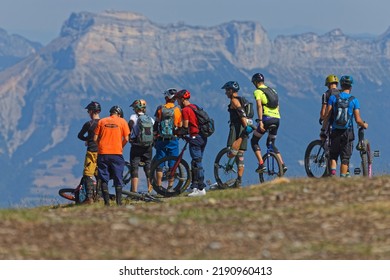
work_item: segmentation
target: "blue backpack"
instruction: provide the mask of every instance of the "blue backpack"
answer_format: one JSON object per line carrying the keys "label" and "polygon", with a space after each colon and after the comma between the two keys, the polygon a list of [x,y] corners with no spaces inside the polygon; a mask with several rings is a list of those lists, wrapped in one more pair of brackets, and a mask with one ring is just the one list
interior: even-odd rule
{"label": "blue backpack", "polygon": [[333,115],[334,120],[333,123],[333,127],[337,129],[346,129],[352,126],[352,114],[348,114],[348,110],[350,103],[354,100],[355,96],[350,96],[347,98],[342,98],[338,93],[336,96],[336,103],[334,104]]}
{"label": "blue backpack", "polygon": [[174,111],[176,107],[167,108],[163,105],[162,107],[161,105],[161,120],[158,127],[159,130],[158,133],[160,137],[166,140],[170,140],[174,138],[174,127],[175,129],[174,122]]}

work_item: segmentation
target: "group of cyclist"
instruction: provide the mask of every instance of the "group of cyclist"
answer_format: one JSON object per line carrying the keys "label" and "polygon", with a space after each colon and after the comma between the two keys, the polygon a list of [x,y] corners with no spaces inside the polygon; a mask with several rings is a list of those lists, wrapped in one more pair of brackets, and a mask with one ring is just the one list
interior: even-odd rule
{"label": "group of cyclist", "polygon": [[[345,75],[340,78],[340,81],[336,75],[332,74],[326,77],[325,82],[325,86],[329,88],[327,90],[322,96],[322,100],[319,123],[322,125],[320,135],[322,140],[329,138],[330,142],[329,150],[330,154],[330,170],[331,176],[336,176],[337,161],[339,157],[341,162],[340,167],[340,177],[349,177],[349,163],[353,150],[353,143],[355,136],[353,126],[353,119],[357,124],[357,125],[366,129],[368,128],[368,124],[361,119],[360,112],[360,104],[357,98],[351,95],[352,87],[354,81],[352,76]],[[343,115],[342,114],[341,102],[345,102],[345,114],[343,123],[337,120]],[[338,89],[339,81],[340,83],[340,89]]]}
{"label": "group of cyclist", "polygon": [[[123,149],[127,143],[131,143],[130,156],[131,190],[136,193],[138,189],[138,169],[141,162],[143,167],[148,186],[148,192],[153,191],[149,180],[153,149],[156,149],[155,160],[168,156],[177,156],[179,152],[179,146],[178,137],[184,137],[188,142],[191,159],[192,182],[191,187],[192,191],[188,196],[202,196],[206,194],[204,179],[204,171],[202,161],[203,155],[208,139],[199,132],[198,121],[194,110],[196,105],[190,103],[191,93],[185,89],[179,91],[171,88],[164,91],[165,104],[158,106],[154,115],[154,119],[146,114],[147,105],[144,99],[136,99],[130,106],[134,111],[127,123],[123,118],[123,110],[118,106],[113,106],[110,110],[110,116],[100,120],[101,105],[94,100],[85,107],[91,119],[85,123],[79,133],[78,138],[86,143],[87,149],[84,165],[83,180],[86,190],[86,203],[94,203],[94,192],[100,192],[106,206],[110,205],[108,183],[112,178],[115,189],[117,205],[121,205],[121,200],[123,184],[123,173],[125,165],[123,154]],[[162,179],[162,171],[157,168],[157,185]],[[100,189],[96,189],[96,180],[100,181]],[[180,107],[175,106],[176,100]]]}
{"label": "group of cyclist", "polygon": [[283,172],[287,172],[287,167],[284,163],[281,155],[275,144],[277,134],[280,122],[279,104],[271,108],[269,105],[269,101],[265,91],[269,87],[265,85],[265,79],[263,74],[259,73],[255,73],[251,80],[255,88],[253,94],[256,101],[257,114],[258,118],[258,123],[257,127],[253,125],[253,121],[246,113],[244,109],[243,99],[238,94],[240,87],[237,81],[229,81],[222,86],[226,95],[230,100],[228,107],[230,128],[227,143],[227,147],[232,147],[234,141],[241,137],[242,139],[241,145],[237,151],[232,151],[236,156],[235,160],[238,167],[237,178],[234,183],[233,187],[239,188],[242,182],[242,178],[244,171],[244,153],[247,149],[249,135],[253,132],[253,135],[250,141],[252,149],[258,161],[257,173],[265,172],[266,168],[263,162],[259,141],[267,131],[268,133],[267,143],[270,143],[273,147],[274,152],[278,155],[283,167]]}
{"label": "group of cyclist", "polygon": [[[125,162],[123,155],[123,148],[129,141],[131,145],[130,155],[131,188],[135,193],[138,189],[138,168],[142,162],[148,186],[148,192],[152,191],[149,176],[153,150],[153,146],[156,150],[155,160],[168,156],[177,156],[179,152],[179,146],[178,137],[187,137],[191,159],[192,182],[191,187],[192,191],[188,196],[202,196],[206,194],[204,179],[204,170],[202,162],[204,150],[207,144],[207,137],[200,135],[197,118],[195,113],[196,105],[190,103],[191,93],[185,89],[178,91],[172,87],[163,92],[165,104],[158,106],[151,121],[153,134],[150,144],[140,143],[139,136],[140,130],[139,119],[145,119],[147,105],[145,100],[137,99],[130,106],[135,111],[127,123],[123,118],[123,110],[118,106],[113,106],[110,110],[110,116],[100,120],[101,105],[97,102],[93,101],[85,107],[90,117],[89,121],[85,123],[79,133],[78,138],[86,143],[87,151],[84,164],[83,179],[86,186],[88,203],[92,203],[95,183],[93,176],[101,181],[101,189],[105,204],[109,206],[108,181],[113,178],[116,192],[117,204],[121,204],[120,200],[123,183],[122,179]],[[260,73],[255,73],[251,80],[255,88],[253,94],[256,102],[257,126],[253,123],[252,116],[248,116],[243,104],[244,100],[239,94],[240,87],[237,81],[228,81],[221,87],[230,101],[228,106],[229,118],[229,133],[226,146],[232,147],[234,142],[241,138],[241,144],[237,150],[230,150],[234,154],[238,169],[237,176],[233,187],[240,188],[244,171],[244,153],[247,149],[249,136],[253,132],[250,144],[258,162],[257,173],[265,172],[259,141],[268,131],[267,144],[270,144],[282,164],[284,174],[288,170],[275,143],[280,121],[280,106],[270,106],[269,95],[265,94],[270,89],[265,83],[264,75]],[[352,76],[342,76],[340,80],[340,89],[338,89],[339,80],[337,76],[332,74],[326,77],[325,84],[328,89],[322,96],[322,101],[319,122],[322,126],[320,135],[321,139],[330,138],[330,144],[331,174],[335,176],[338,156],[341,160],[340,171],[340,177],[348,177],[349,160],[352,154],[354,135],[352,119],[360,126],[367,129],[368,125],[360,118],[360,105],[357,98],[350,98],[353,81]],[[348,99],[348,121],[345,127],[340,127],[334,122],[339,99]],[[162,179],[162,173],[157,167],[156,179],[157,185]],[[176,101],[180,107],[176,107]]]}

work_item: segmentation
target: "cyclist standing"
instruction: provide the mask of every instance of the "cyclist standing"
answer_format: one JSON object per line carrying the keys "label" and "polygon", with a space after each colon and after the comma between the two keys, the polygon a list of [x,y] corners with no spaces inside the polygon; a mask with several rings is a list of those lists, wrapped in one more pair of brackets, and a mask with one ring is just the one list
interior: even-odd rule
{"label": "cyclist standing", "polygon": [[[135,101],[130,105],[136,113],[131,115],[129,122],[130,134],[129,140],[131,144],[130,157],[131,186],[132,192],[137,192],[138,188],[139,175],[138,170],[140,162],[143,162],[143,168],[145,175],[147,183],[148,190],[149,194],[152,190],[152,187],[149,180],[150,168],[152,157],[153,137],[153,133],[152,129],[154,124],[154,119],[146,115],[146,100],[140,99]],[[140,124],[142,119],[146,120],[143,122],[149,122],[149,125],[142,125],[150,131],[143,131]],[[145,137],[141,137],[143,133],[149,133]]]}
{"label": "cyclist standing", "polygon": [[[263,74],[259,73],[255,73],[251,80],[256,89],[253,93],[256,101],[258,118],[259,118],[259,123],[251,139],[251,145],[259,164],[256,170],[257,173],[262,173],[267,169],[263,164],[262,156],[260,147],[258,143],[264,134],[268,131],[267,144],[270,143],[272,144],[273,150],[279,158],[282,164],[284,174],[287,170],[287,167],[284,163],[281,154],[278,149],[275,145],[275,142],[280,122],[279,102],[276,107],[271,107],[267,96],[265,92],[269,87],[266,86],[264,82],[264,78]],[[270,88],[273,92],[272,94],[277,94],[274,90]]]}
{"label": "cyclist standing", "polygon": [[129,140],[129,136],[130,132],[128,124],[123,118],[123,110],[118,106],[113,106],[110,110],[110,116],[100,120],[94,132],[94,140],[98,145],[98,177],[101,182],[101,187],[105,205],[109,207],[110,201],[108,187],[108,183],[110,179],[113,179],[115,188],[117,205],[121,205],[122,190],[123,184],[123,174],[125,163],[123,156],[123,148]]}
{"label": "cyclist standing", "polygon": [[[155,114],[155,123],[154,127],[155,141],[155,150],[156,148],[155,160],[158,160],[167,156],[178,156],[179,152],[179,142],[177,137],[175,134],[176,129],[182,127],[182,114],[180,108],[175,106],[175,94],[177,93],[177,89],[171,88],[164,91],[165,104],[157,107]],[[162,169],[158,168],[156,173],[156,177],[157,185],[161,187],[162,175]],[[169,162],[170,167],[174,165],[174,162]]]}
{"label": "cyclist standing", "polygon": [[228,81],[220,88],[225,90],[225,94],[230,100],[228,107],[230,128],[227,143],[227,147],[231,147],[234,141],[241,137],[242,141],[241,145],[238,151],[231,151],[237,154],[235,159],[238,167],[237,176],[233,187],[237,188],[241,187],[243,172],[244,174],[244,153],[247,148],[247,144],[248,136],[253,130],[248,119],[243,106],[241,97],[237,94],[240,88],[238,82],[234,81]]}
{"label": "cyclist standing", "polygon": [[337,76],[333,74],[331,74],[326,77],[325,82],[325,86],[329,89],[323,93],[322,98],[322,102],[319,121],[320,125],[322,125],[322,123],[325,117],[327,104],[329,99],[331,95],[336,95],[340,93],[340,91],[337,87],[339,82],[339,80]]}
{"label": "cyclist standing", "polygon": [[90,120],[85,123],[78,134],[78,138],[83,141],[85,141],[85,145],[87,146],[87,151],[85,157],[83,175],[83,181],[86,187],[86,199],[85,203],[93,203],[93,195],[96,187],[96,183],[93,179],[93,176],[97,177],[97,162],[98,148],[96,143],[93,139],[94,135],[94,131],[100,118],[99,114],[101,111],[101,106],[98,102],[92,101],[85,108],[90,116]]}
{"label": "cyclist standing", "polygon": [[191,164],[192,182],[191,186],[192,192],[188,195],[192,197],[207,195],[206,194],[204,179],[204,169],[202,163],[203,156],[205,148],[207,144],[207,138],[199,134],[198,121],[194,111],[196,108],[196,104],[191,104],[189,100],[191,96],[190,92],[185,89],[181,90],[175,95],[179,105],[182,109],[182,113],[183,123],[181,129],[178,129],[178,135],[185,135],[189,134],[189,150],[191,158]]}
{"label": "cyclist standing", "polygon": [[[353,128],[353,118],[358,125],[366,129],[368,128],[368,124],[363,121],[360,116],[360,104],[357,98],[351,96],[353,81],[353,76],[342,76],[340,80],[341,89],[341,93],[337,95],[331,95],[329,99],[324,120],[321,131],[320,136],[322,139],[326,138],[325,131],[333,111],[333,119],[331,125],[332,126],[330,135],[331,143],[330,149],[331,169],[331,173],[334,177],[336,173],[337,160],[339,156],[341,161],[340,170],[340,177],[346,177],[348,172],[349,160],[352,154],[353,150],[354,131]],[[348,101],[347,114],[345,117],[345,124],[341,126],[341,121],[338,120],[342,112],[339,104],[341,99]]]}

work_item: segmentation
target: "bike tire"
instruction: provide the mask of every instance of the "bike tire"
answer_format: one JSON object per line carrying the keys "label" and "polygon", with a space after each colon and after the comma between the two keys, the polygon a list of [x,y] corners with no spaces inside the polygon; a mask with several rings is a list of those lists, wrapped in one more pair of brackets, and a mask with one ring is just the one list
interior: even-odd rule
{"label": "bike tire", "polygon": [[62,197],[71,201],[76,201],[75,189],[73,188],[63,188],[59,190],[58,194]]}
{"label": "bike tire", "polygon": [[259,173],[259,179],[260,183],[262,183],[270,181],[276,178],[277,177],[281,177],[284,175],[283,171],[283,167],[281,162],[279,158],[275,153],[271,152],[270,152],[263,155],[263,163],[266,168],[265,172]]}
{"label": "bike tire", "polygon": [[[154,162],[151,167],[150,174],[150,182],[152,185],[155,192],[165,197],[170,197],[179,195],[185,191],[188,187],[191,181],[191,171],[190,167],[187,162],[182,158],[174,174],[173,180],[173,184],[171,186],[171,179],[169,175],[170,170],[169,165],[170,162],[177,162],[178,157],[174,156],[169,156],[155,161]],[[162,170],[162,182],[160,187],[157,183],[157,173],[160,167]]]}
{"label": "bike tire", "polygon": [[143,201],[148,202],[162,202],[162,200],[154,196],[147,193],[139,193],[130,191],[122,190],[122,198],[125,199],[134,199]]}
{"label": "bike tire", "polygon": [[232,188],[237,178],[238,169],[235,158],[230,158],[226,155],[230,152],[230,148],[226,147],[221,149],[217,155],[214,162],[214,176],[217,183],[217,187],[220,189]]}
{"label": "bike tire", "polygon": [[321,140],[314,140],[310,142],[306,149],[304,159],[304,165],[307,176],[313,178],[319,178],[324,177],[329,175],[329,161],[325,150],[323,144],[325,143]]}
{"label": "bike tire", "polygon": [[361,167],[363,172],[363,176],[367,177],[371,177],[372,175],[372,165],[371,152],[370,145],[368,141],[369,140],[364,140],[364,148],[361,152],[360,150],[361,162]]}

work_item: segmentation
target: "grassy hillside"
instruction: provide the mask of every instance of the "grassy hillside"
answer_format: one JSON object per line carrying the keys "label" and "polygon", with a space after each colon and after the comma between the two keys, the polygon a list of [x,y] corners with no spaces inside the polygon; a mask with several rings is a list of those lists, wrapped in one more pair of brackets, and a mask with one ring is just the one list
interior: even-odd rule
{"label": "grassy hillside", "polygon": [[197,198],[181,197],[166,199],[161,204],[138,202],[133,202],[123,207],[114,206],[107,208],[100,204],[80,206],[70,205],[59,205],[29,209],[9,209],[0,211],[0,259],[7,259],[390,259],[390,177],[378,177],[370,180],[362,178],[313,180],[309,179],[282,179],[266,184],[247,187],[237,190],[209,191],[205,197]]}

